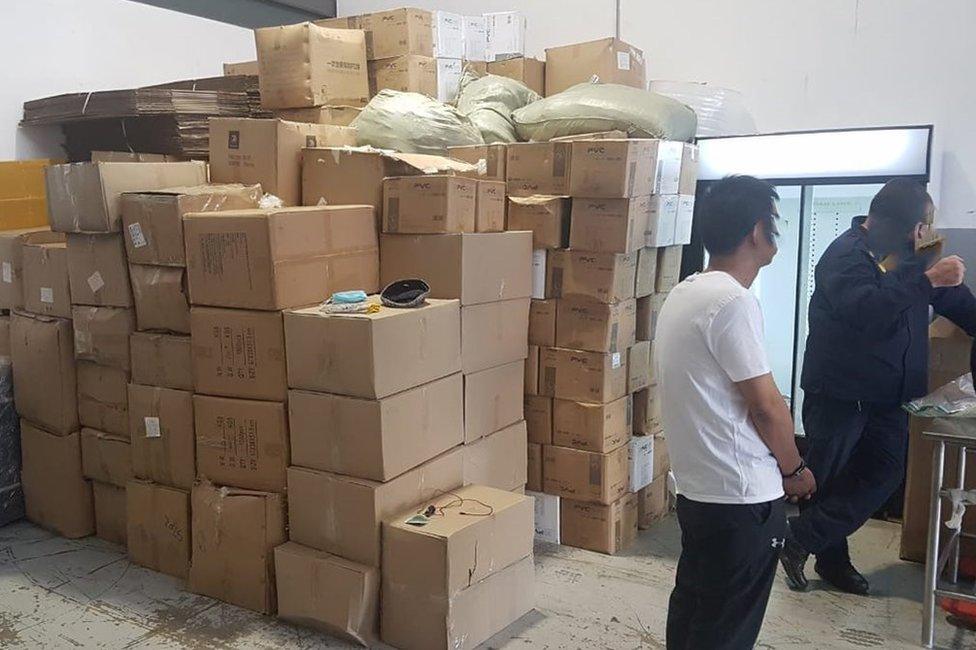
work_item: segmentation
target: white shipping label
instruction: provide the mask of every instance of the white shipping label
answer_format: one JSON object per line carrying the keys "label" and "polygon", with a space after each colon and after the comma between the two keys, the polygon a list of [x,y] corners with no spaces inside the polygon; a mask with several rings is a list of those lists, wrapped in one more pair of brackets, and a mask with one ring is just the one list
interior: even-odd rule
{"label": "white shipping label", "polygon": [[87,282],[89,286],[93,293],[96,293],[104,287],[105,283],[99,271],[95,271],[92,275],[88,277]]}
{"label": "white shipping label", "polygon": [[10,262],[2,262],[2,279],[4,283],[12,283],[12,266]]}
{"label": "white shipping label", "polygon": [[53,289],[48,287],[40,287],[40,301],[44,303],[54,303],[54,298]]}
{"label": "white shipping label", "polygon": [[137,221],[136,223],[129,224],[128,229],[133,247],[138,248],[146,246],[148,242],[145,237],[140,225]]}
{"label": "white shipping label", "polygon": [[617,66],[619,70],[628,71],[631,69],[631,57],[629,52],[617,52]]}
{"label": "white shipping label", "polygon": [[144,424],[147,438],[156,438],[161,437],[160,421],[158,417],[146,416],[148,417],[144,417]]}
{"label": "white shipping label", "polygon": [[617,352],[612,354],[611,360],[612,368],[616,369],[621,367],[621,353]]}

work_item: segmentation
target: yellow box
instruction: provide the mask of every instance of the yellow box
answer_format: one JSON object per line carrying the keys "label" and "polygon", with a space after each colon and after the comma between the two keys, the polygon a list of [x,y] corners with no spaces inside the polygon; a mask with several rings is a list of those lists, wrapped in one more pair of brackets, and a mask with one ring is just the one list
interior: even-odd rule
{"label": "yellow box", "polygon": [[0,230],[16,229],[48,225],[48,220],[44,174],[44,167],[61,161],[49,159],[35,159],[18,161],[0,161]]}

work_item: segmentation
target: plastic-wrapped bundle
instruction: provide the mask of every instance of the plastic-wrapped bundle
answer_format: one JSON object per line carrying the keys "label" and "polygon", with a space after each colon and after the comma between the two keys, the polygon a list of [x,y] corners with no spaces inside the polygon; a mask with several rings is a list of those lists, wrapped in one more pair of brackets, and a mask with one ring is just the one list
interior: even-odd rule
{"label": "plastic-wrapped bundle", "polygon": [[7,357],[0,357],[0,526],[24,517],[24,500],[21,482],[21,454],[19,421],[15,410],[13,398],[11,358]]}
{"label": "plastic-wrapped bundle", "polygon": [[691,107],[698,117],[697,137],[706,137],[757,134],[757,129],[754,119],[746,107],[741,94],[735,90],[698,83],[667,81],[651,81],[650,86],[651,91],[670,97]]}
{"label": "plastic-wrapped bundle", "polygon": [[458,111],[469,118],[480,131],[486,144],[517,142],[518,136],[512,118],[512,112],[541,99],[538,94],[517,80],[490,74],[480,77],[467,69],[462,78],[457,103]]}
{"label": "plastic-wrapped bundle", "polygon": [[444,155],[448,146],[478,145],[484,142],[480,132],[471,122],[454,107],[420,94],[383,89],[373,98],[351,125],[357,129],[358,144],[407,153],[416,153]]}

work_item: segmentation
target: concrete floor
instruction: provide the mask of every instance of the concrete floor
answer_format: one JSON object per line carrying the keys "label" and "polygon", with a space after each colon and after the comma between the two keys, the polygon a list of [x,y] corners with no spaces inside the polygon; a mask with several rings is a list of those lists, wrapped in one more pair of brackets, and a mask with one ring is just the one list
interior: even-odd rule
{"label": "concrete floor", "polygon": [[[0,648],[190,648],[309,649],[350,647],[327,637],[184,591],[177,580],[130,564],[120,548],[93,538],[77,541],[63,540],[22,521],[0,530]],[[672,516],[643,534],[634,548],[622,556],[612,557],[550,545],[537,547],[537,610],[485,645],[490,648],[589,648],[612,649],[663,648],[666,605],[679,548],[676,522]],[[899,526],[873,521],[854,537],[854,559],[871,580],[876,596],[862,598],[831,592],[815,582],[810,593],[792,594],[779,579],[773,593],[759,648],[907,648],[918,647],[922,567],[897,560]],[[976,648],[976,634],[952,627],[940,616],[938,639],[940,648]]]}

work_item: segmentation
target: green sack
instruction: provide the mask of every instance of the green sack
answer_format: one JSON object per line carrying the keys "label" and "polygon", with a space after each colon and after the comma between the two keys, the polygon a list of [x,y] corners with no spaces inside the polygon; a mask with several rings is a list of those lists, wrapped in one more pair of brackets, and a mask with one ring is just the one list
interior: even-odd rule
{"label": "green sack", "polygon": [[444,155],[447,147],[484,144],[481,134],[468,118],[458,112],[456,108],[421,94],[383,89],[373,98],[351,125],[357,129],[357,141],[360,146],[366,145],[406,153],[416,153]]}
{"label": "green sack", "polygon": [[466,69],[461,81],[457,102],[458,111],[469,118],[480,131],[486,144],[517,142],[518,138],[515,125],[512,121],[512,112],[541,99],[539,95],[517,80],[490,74],[480,77],[471,71]]}

